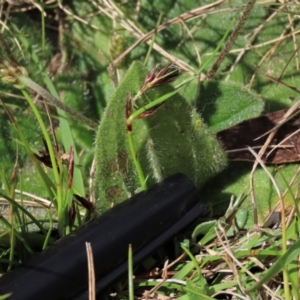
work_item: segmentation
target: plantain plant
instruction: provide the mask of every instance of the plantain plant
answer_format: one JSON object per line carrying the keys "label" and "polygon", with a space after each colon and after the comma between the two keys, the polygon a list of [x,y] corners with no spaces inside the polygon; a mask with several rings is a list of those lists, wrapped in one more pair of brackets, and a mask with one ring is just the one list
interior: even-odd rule
{"label": "plantain plant", "polygon": [[[113,205],[125,199],[136,192],[162,180],[166,177],[178,172],[183,172],[199,186],[224,168],[226,164],[226,156],[215,138],[207,128],[194,108],[190,106],[184,98],[178,94],[173,95],[158,107],[154,102],[161,97],[172,91],[171,87],[167,85],[157,87],[142,89],[148,71],[139,62],[134,62],[116,91],[108,105],[99,127],[96,140],[96,165],[97,173],[95,182],[98,199],[98,208],[101,212]],[[141,108],[138,114],[134,115],[135,106]],[[148,108],[142,107],[148,104]],[[161,80],[166,81],[167,77]]]}
{"label": "plantain plant", "polygon": [[[158,72],[156,68],[150,72],[139,62],[134,62],[109,102],[100,124],[96,138],[96,176],[95,181],[98,211],[102,212],[132,195],[173,174],[181,172],[188,176],[199,189],[209,179],[221,171],[226,165],[226,155],[216,138],[208,128],[194,107],[189,104],[169,83],[178,75],[178,71],[172,64]],[[241,108],[232,117],[236,117],[247,105],[257,107],[239,118],[245,118],[260,112],[263,106],[260,100],[245,91],[241,91],[236,85],[224,84],[219,89],[227,94],[234,91],[240,95],[239,100]]]}

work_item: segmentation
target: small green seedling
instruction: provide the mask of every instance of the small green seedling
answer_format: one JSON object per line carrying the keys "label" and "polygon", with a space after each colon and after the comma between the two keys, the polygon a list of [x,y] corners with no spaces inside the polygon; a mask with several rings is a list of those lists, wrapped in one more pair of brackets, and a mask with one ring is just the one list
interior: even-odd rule
{"label": "small green seedling", "polygon": [[215,137],[208,129],[194,108],[168,84],[172,79],[178,75],[178,70],[171,64],[159,72],[155,69],[149,73],[139,62],[134,62],[123,79],[109,103],[100,124],[96,139],[96,177],[95,181],[98,210],[102,212],[114,205],[126,199],[141,190],[145,189],[171,175],[181,172],[188,176],[194,183],[198,187],[202,186],[207,180],[222,170],[226,164],[226,156]]}

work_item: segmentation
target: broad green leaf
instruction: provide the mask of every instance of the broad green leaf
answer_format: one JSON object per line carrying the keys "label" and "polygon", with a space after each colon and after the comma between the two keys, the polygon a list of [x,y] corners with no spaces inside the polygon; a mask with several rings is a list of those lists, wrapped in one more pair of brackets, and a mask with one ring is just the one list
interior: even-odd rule
{"label": "broad green leaf", "polygon": [[199,95],[196,100],[197,109],[201,114],[202,118],[206,121],[211,131],[215,133],[239,123],[245,120],[259,116],[262,112],[264,108],[264,103],[260,96],[247,89],[240,84],[233,82],[212,81],[208,81],[201,84],[200,87]]}
{"label": "broad green leaf", "polygon": [[[253,164],[248,162],[233,162],[229,164],[228,168],[213,179],[211,185],[206,185],[201,194],[203,201],[212,207],[212,214],[215,216],[222,216],[227,209],[232,195],[236,196],[236,197],[242,193],[248,193],[250,189],[250,174]],[[279,198],[273,185],[270,179],[264,170],[259,165],[253,177],[254,185],[254,193],[257,206],[259,225],[262,225],[270,213],[271,213],[276,206],[278,211],[280,211]],[[285,209],[288,209],[294,206],[294,197],[297,190],[298,182],[297,180],[292,181],[299,166],[291,164],[278,167],[268,166],[269,170],[275,179],[279,189],[282,194],[288,189],[288,183],[292,182],[292,184],[289,191],[284,198]],[[248,212],[247,222],[246,220],[245,228],[253,228],[253,209],[250,196],[249,194],[240,208]],[[238,219],[240,216],[244,220],[245,216],[244,215],[237,215]],[[210,188],[214,184],[214,189]]]}
{"label": "broad green leaf", "polygon": [[[137,154],[149,186],[175,173],[182,172],[194,182],[197,187],[201,187],[207,180],[221,171],[226,166],[226,157],[215,137],[208,129],[193,107],[179,94],[175,94],[156,110],[155,114],[142,119],[138,119],[133,122],[133,135],[137,150]],[[96,166],[97,172],[95,181],[98,200],[98,207],[100,211],[104,211],[114,204],[124,200],[139,190],[140,184],[134,168],[128,142],[124,105],[128,93],[135,95],[141,87],[148,72],[141,64],[134,62],[110,101],[101,122],[96,139]],[[173,90],[169,85],[150,90],[138,100],[137,105],[144,105]]]}
{"label": "broad green leaf", "polygon": [[215,234],[216,236],[214,229],[217,225],[217,221],[215,220],[211,221],[210,221],[199,224],[194,230],[191,236],[194,243],[196,240],[197,236],[201,235],[205,235],[203,236],[201,244],[205,246],[205,242],[203,242],[204,238],[207,237],[206,239],[210,241],[213,238],[215,238]]}

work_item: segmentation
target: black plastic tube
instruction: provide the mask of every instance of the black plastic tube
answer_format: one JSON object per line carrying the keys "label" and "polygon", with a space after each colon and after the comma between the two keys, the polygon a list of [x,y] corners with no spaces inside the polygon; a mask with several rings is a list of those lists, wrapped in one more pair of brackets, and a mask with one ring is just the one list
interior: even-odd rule
{"label": "black plastic tube", "polygon": [[[139,263],[148,256],[173,237],[198,217],[205,213],[205,209],[202,203],[199,202],[186,214],[179,220],[174,224],[153,240],[143,248],[135,253],[133,257],[133,264],[135,265]],[[128,262],[126,261],[108,273],[104,276],[98,279],[96,283],[96,290],[97,296],[100,296],[102,291],[113,282],[117,279],[123,275],[127,273],[128,267]],[[85,291],[71,298],[71,300],[88,300],[88,290],[86,289]]]}
{"label": "black plastic tube", "polygon": [[[188,214],[197,201],[196,188],[184,174],[176,174],[149,189],[148,191],[140,193],[123,202],[56,243],[48,249],[39,254],[25,265],[10,272],[0,278],[0,294],[12,292],[11,300],[31,300],[36,299],[51,300],[70,299],[86,290],[88,281],[87,274],[87,262],[85,242],[91,242],[93,253],[96,278],[104,278],[122,266],[127,257],[128,246],[130,243],[135,251],[147,249],[146,245],[156,240],[183,217]],[[107,279],[102,288],[112,281]]]}

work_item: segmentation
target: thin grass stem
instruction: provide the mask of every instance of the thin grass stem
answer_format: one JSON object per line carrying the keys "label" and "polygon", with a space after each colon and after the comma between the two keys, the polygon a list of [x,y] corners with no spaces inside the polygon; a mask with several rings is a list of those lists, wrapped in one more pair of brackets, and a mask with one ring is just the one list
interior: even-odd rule
{"label": "thin grass stem", "polygon": [[129,143],[130,151],[132,155],[133,160],[138,176],[141,186],[141,190],[146,190],[147,188],[146,180],[140,163],[138,159],[137,160],[137,155],[136,148],[134,144],[133,136],[131,131],[127,131],[128,135],[128,139]]}
{"label": "thin grass stem", "polygon": [[129,244],[128,251],[128,282],[129,296],[129,300],[134,300],[134,294],[133,277],[133,267],[132,252],[132,248],[131,244]]}
{"label": "thin grass stem", "polygon": [[42,96],[42,97],[46,99],[51,103],[51,102],[57,107],[64,111],[78,121],[85,124],[89,127],[94,130],[98,130],[98,124],[89,119],[80,113],[72,109],[51,95],[47,90],[43,88],[35,82],[28,77],[23,75],[18,75],[18,80],[24,85],[32,89]]}
{"label": "thin grass stem", "polygon": [[60,175],[58,169],[62,170],[61,164],[58,166],[56,158],[50,137],[43,121],[40,114],[32,100],[27,91],[23,89],[22,92],[24,96],[28,102],[33,112],[36,117],[38,122],[41,129],[47,145],[50,157],[53,170],[54,177],[56,188],[57,203],[58,221],[58,229],[61,236],[65,235],[64,234],[65,220],[65,215],[64,208],[65,208],[62,189],[61,180]]}

